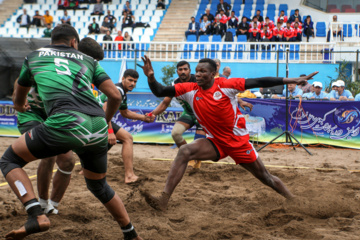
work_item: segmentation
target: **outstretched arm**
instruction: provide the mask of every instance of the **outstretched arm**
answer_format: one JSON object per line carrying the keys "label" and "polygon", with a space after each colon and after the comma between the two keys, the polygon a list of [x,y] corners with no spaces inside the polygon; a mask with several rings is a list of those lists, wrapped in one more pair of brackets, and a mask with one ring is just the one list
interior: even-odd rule
{"label": "outstretched arm", "polygon": [[309,80],[313,78],[313,76],[317,74],[319,72],[315,72],[306,76],[295,78],[286,78],[272,77],[252,78],[246,79],[245,84],[245,89],[255,88],[262,87],[271,87],[279,85],[295,83],[297,85],[305,83]]}
{"label": "outstretched arm", "polygon": [[165,97],[163,101],[152,111],[153,115],[158,115],[165,111],[168,106],[169,106],[172,99],[173,98],[168,97]]}
{"label": "outstretched arm", "polygon": [[144,63],[144,65],[142,68],[144,73],[147,77],[149,86],[154,95],[158,97],[174,97],[175,95],[175,87],[173,86],[164,86],[155,80],[154,71],[152,67],[150,59],[145,55],[142,59]]}

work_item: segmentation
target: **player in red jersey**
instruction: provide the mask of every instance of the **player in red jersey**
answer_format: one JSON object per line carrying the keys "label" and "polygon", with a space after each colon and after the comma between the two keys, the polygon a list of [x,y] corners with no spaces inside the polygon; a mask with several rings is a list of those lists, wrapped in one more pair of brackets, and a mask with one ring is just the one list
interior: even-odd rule
{"label": "player in red jersey", "polygon": [[274,40],[273,32],[272,31],[268,29],[268,25],[264,25],[263,30],[260,32],[261,36],[261,40],[264,41],[269,41],[273,42]]}
{"label": "player in red jersey", "polygon": [[262,24],[263,26],[266,25],[268,26],[268,29],[272,31],[275,27],[275,25],[273,21],[268,18],[270,17],[266,17],[265,20],[266,21]]}
{"label": "player in red jersey", "polygon": [[295,32],[294,31],[292,27],[291,29],[291,23],[289,22],[287,22],[287,25],[285,29],[284,27],[283,41],[284,41],[288,42],[293,41],[295,36],[294,37]]}
{"label": "player in red jersey", "polygon": [[281,26],[281,23],[277,23],[277,27],[273,29],[273,33],[274,41],[279,42],[281,42],[283,38],[284,30]]}
{"label": "player in red jersey", "polygon": [[302,41],[302,31],[299,27],[298,23],[295,23],[294,26],[294,30],[293,28],[294,32],[294,41]]}
{"label": "player in red jersey", "polygon": [[189,103],[192,108],[197,119],[207,134],[207,139],[199,139],[189,144],[181,146],[177,155],[172,165],[163,191],[161,196],[156,197],[146,192],[144,193],[145,199],[150,206],[158,210],[165,210],[171,195],[183,176],[187,167],[189,159],[201,160],[211,160],[216,161],[227,156],[232,157],[236,163],[240,165],[246,169],[262,182],[276,191],[280,194],[289,199],[295,197],[285,186],[280,179],[272,175],[267,171],[253,146],[249,141],[249,135],[245,123],[245,119],[237,106],[236,94],[247,89],[261,87],[268,87],[292,83],[298,84],[303,83],[312,78],[318,72],[315,72],[307,76],[296,78],[273,78],[269,77],[252,79],[234,78],[230,79],[222,78],[214,78],[216,71],[216,63],[210,59],[204,59],[200,60],[196,68],[196,83],[180,83],[173,86],[165,87],[156,81],[150,59],[145,55],[143,59],[144,63],[143,69],[144,73],[148,78],[148,83],[152,92],[158,97],[178,97]]}
{"label": "player in red jersey", "polygon": [[249,30],[249,37],[250,41],[259,41],[260,39],[261,33],[260,35],[261,27],[260,29],[258,25],[262,25],[258,22],[259,23],[254,22],[253,24],[252,22],[252,25]]}
{"label": "player in red jersey", "polygon": [[291,23],[291,27],[294,28],[295,28],[295,24],[297,24],[299,29],[302,29],[302,24],[299,20],[299,18],[295,18],[295,21]]}

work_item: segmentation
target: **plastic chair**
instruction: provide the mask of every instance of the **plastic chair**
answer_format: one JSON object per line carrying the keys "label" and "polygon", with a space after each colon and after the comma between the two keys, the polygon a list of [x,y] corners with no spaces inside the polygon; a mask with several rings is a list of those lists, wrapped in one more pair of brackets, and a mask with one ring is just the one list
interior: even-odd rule
{"label": "plastic chair", "polygon": [[237,42],[247,42],[247,36],[245,35],[238,35],[237,40]]}
{"label": "plastic chair", "polygon": [[316,36],[319,37],[326,37],[326,26],[325,22],[317,22],[316,27]]}
{"label": "plastic chair", "polygon": [[199,42],[209,42],[209,36],[207,35],[200,35],[199,40]]}

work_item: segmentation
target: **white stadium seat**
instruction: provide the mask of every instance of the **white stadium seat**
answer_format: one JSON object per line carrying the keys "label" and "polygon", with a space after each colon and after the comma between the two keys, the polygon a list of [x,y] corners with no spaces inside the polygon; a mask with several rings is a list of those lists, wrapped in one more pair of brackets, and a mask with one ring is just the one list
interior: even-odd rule
{"label": "white stadium seat", "polygon": [[122,34],[124,37],[125,33],[126,32],[130,33],[128,34],[132,36],[132,28],[131,27],[127,27],[123,29]]}
{"label": "white stadium seat", "polygon": [[146,23],[150,22],[150,17],[148,16],[142,16],[140,19],[141,22]]}
{"label": "white stadium seat", "polygon": [[142,10],[142,11],[146,10],[146,5],[141,4],[139,5],[138,5],[136,10]]}
{"label": "white stadium seat", "polygon": [[150,37],[148,35],[145,35],[141,36],[140,42],[150,42]]}
{"label": "white stadium seat", "polygon": [[144,32],[145,35],[149,35],[150,36],[154,35],[154,32],[152,28],[146,28]]}
{"label": "white stadium seat", "polygon": [[160,22],[160,17],[158,16],[154,16],[150,18],[152,19],[151,20],[152,22],[156,22],[156,23]]}
{"label": "white stadium seat", "polygon": [[158,16],[161,17],[164,15],[164,11],[162,10],[155,10],[154,16]]}
{"label": "white stadium seat", "polygon": [[150,10],[154,11],[155,9],[156,11],[156,5],[148,5],[147,9]]}
{"label": "white stadium seat", "polygon": [[151,10],[145,10],[144,12],[144,16],[153,16],[153,11]]}
{"label": "white stadium seat", "polygon": [[139,36],[143,35],[144,32],[144,28],[135,28],[133,32],[133,37],[135,35]]}

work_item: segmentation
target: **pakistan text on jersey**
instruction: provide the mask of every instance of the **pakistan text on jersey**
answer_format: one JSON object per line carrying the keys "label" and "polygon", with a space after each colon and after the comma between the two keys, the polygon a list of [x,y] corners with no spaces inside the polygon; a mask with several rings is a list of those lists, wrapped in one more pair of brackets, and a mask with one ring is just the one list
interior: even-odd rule
{"label": "pakistan text on jersey", "polygon": [[49,49],[44,50],[46,51],[40,51],[39,53],[39,57],[54,56],[63,57],[79,59],[83,60],[83,55],[81,54],[72,53],[68,52],[62,52],[56,51]]}

